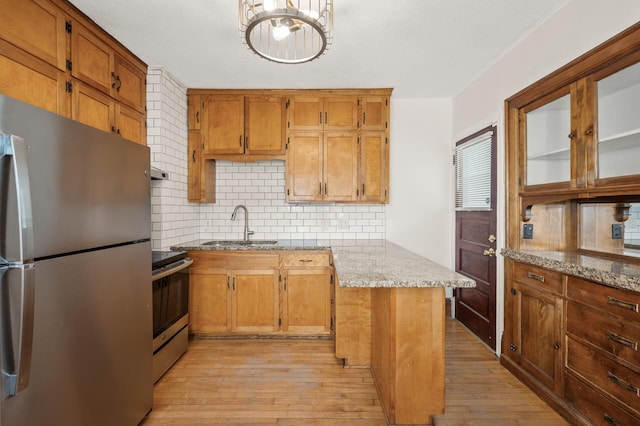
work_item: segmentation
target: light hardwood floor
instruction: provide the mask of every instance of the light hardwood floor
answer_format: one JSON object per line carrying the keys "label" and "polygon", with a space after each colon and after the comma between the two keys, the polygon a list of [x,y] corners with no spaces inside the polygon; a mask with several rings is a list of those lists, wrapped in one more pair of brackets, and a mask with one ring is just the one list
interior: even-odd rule
{"label": "light hardwood floor", "polygon": [[[386,425],[369,369],[344,369],[333,353],[332,340],[231,339],[227,340],[190,340],[189,350],[155,386],[153,410],[141,425],[234,425],[327,426],[331,425],[366,426]],[[435,426],[468,425],[567,425],[564,421],[526,387],[500,366],[495,356],[457,321],[446,320],[446,402],[445,415],[433,417]]]}

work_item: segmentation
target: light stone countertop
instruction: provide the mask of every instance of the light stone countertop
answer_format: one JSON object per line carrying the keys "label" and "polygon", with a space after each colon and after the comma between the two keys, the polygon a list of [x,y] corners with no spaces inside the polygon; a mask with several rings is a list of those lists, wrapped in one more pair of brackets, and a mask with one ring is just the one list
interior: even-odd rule
{"label": "light stone countertop", "polygon": [[225,246],[203,245],[207,240],[197,240],[170,247],[174,250],[222,250],[245,251],[302,250],[331,250],[340,287],[360,287],[367,288],[384,287],[395,288],[410,287],[415,288],[460,287],[468,288],[475,287],[475,281],[386,240],[280,240],[275,244],[251,246],[237,245]]}
{"label": "light stone countertop", "polygon": [[636,264],[581,254],[575,251],[555,251],[502,249],[501,254],[506,258],[578,277],[613,287],[640,292],[640,265]]}

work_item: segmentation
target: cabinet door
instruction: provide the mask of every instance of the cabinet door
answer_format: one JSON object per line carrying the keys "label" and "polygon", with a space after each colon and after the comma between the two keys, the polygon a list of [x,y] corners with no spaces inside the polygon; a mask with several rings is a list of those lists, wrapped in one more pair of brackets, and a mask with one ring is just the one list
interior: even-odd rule
{"label": "cabinet door", "polygon": [[226,270],[205,269],[201,270],[192,266],[190,273],[189,314],[189,324],[190,332],[194,334],[219,333],[225,333],[231,330],[230,323],[230,308],[231,304],[230,291],[228,293],[228,274]]}
{"label": "cabinet door", "polygon": [[295,96],[289,98],[288,114],[288,127],[289,131],[320,131],[323,129],[324,115],[324,106],[322,97],[315,97]]}
{"label": "cabinet door", "polygon": [[[597,76],[596,86],[597,118],[597,166],[592,167],[598,173],[595,184],[599,186],[614,184],[622,185],[629,184],[637,184],[640,176],[640,164],[637,160],[640,156],[640,117],[635,113],[640,107],[640,62],[612,73],[610,71],[601,78]],[[589,129],[594,129],[592,124]],[[635,59],[638,60],[638,54]]]}
{"label": "cabinet door", "polygon": [[215,202],[215,161],[211,160],[204,160],[202,156],[202,143],[201,132],[197,130],[190,130],[188,133],[188,200],[196,202]]}
{"label": "cabinet door", "polygon": [[115,132],[124,138],[142,145],[146,145],[146,139],[147,139],[145,118],[143,114],[131,108],[115,103]]}
{"label": "cabinet door", "polygon": [[237,332],[256,333],[271,333],[279,329],[279,314],[278,275],[276,271],[271,269],[253,269],[249,270],[234,270],[232,276],[233,305],[232,310],[232,330]]}
{"label": "cabinet door", "polygon": [[189,129],[201,129],[202,117],[202,111],[204,107],[203,101],[200,95],[188,95],[188,125]]}
{"label": "cabinet door", "polygon": [[0,37],[14,45],[56,67],[62,71],[66,71],[66,42],[65,15],[49,1],[43,0],[0,0]]}
{"label": "cabinet door", "polygon": [[324,138],[323,197],[325,201],[355,201],[357,196],[356,193],[357,183],[357,136],[355,132],[344,132],[338,133],[330,132],[326,132]]}
{"label": "cabinet door", "polygon": [[78,79],[90,85],[96,89],[106,94],[110,95],[112,89],[117,85],[116,76],[114,70],[115,55],[113,50],[106,42],[84,27],[77,22],[73,24],[72,37],[72,47],[71,51],[72,61],[72,75]]}
{"label": "cabinet door", "polygon": [[314,201],[322,199],[323,148],[322,133],[317,132],[311,133],[290,133],[286,156],[286,170],[287,190],[286,195],[287,201]]}
{"label": "cabinet door", "polygon": [[0,93],[58,114],[67,116],[69,110],[67,101],[71,97],[65,90],[66,82],[64,72],[48,64],[43,63],[4,41],[0,40]]}
{"label": "cabinet door", "polygon": [[247,96],[245,99],[245,154],[265,155],[272,154],[284,154],[285,126],[286,113],[285,106],[285,98],[281,97],[257,96]]}
{"label": "cabinet door", "polygon": [[146,103],[146,68],[137,66],[119,55],[115,55],[115,77],[116,81],[112,93],[113,97],[122,103],[142,113],[145,111]]}
{"label": "cabinet door", "polygon": [[320,269],[288,269],[284,277],[283,286],[284,303],[283,310],[283,331],[292,333],[309,334],[331,334],[331,318],[330,271],[327,267]]}
{"label": "cabinet door", "polygon": [[204,150],[204,154],[239,154],[244,152],[244,96],[211,95],[205,97],[205,109],[203,134]]}
{"label": "cabinet door", "polygon": [[563,313],[563,301],[559,298],[518,283],[514,283],[516,317],[520,322],[515,334],[516,339],[515,346],[520,366],[547,387],[561,394],[563,384],[562,367],[562,359],[563,333],[562,329]]}
{"label": "cabinet door", "polygon": [[389,150],[388,139],[385,132],[362,132],[359,141],[359,180],[357,192],[359,200],[366,202],[386,202],[388,199],[388,160]]}
{"label": "cabinet door", "polygon": [[361,115],[362,130],[371,131],[385,131],[388,126],[388,98],[383,96],[378,96],[376,97],[372,96],[370,97],[365,97],[361,99],[362,117]]}
{"label": "cabinet door", "polygon": [[338,131],[357,130],[357,125],[358,112],[357,105],[357,98],[353,96],[336,96],[334,97],[328,97],[324,98],[323,116],[324,128],[325,131]]}
{"label": "cabinet door", "polygon": [[107,132],[115,132],[114,121],[115,106],[113,100],[103,93],[74,79],[73,86],[72,113],[72,119]]}

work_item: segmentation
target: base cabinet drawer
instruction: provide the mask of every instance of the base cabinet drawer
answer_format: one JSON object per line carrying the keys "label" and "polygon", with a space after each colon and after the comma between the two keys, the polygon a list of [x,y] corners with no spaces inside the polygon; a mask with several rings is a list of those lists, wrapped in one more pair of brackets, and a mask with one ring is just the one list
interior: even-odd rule
{"label": "base cabinet drawer", "polygon": [[640,328],[631,324],[592,310],[579,303],[567,303],[567,332],[592,344],[612,355],[640,367],[640,352],[638,352],[640,339]]}
{"label": "base cabinet drawer", "polygon": [[603,391],[631,407],[640,407],[640,373],[619,363],[605,355],[595,348],[589,347],[568,337],[567,367],[573,372],[598,387]]}
{"label": "base cabinet drawer", "polygon": [[600,426],[628,426],[640,424],[640,416],[635,415],[596,392],[593,388],[568,373],[565,377],[565,397],[568,403],[589,420],[593,425]]}

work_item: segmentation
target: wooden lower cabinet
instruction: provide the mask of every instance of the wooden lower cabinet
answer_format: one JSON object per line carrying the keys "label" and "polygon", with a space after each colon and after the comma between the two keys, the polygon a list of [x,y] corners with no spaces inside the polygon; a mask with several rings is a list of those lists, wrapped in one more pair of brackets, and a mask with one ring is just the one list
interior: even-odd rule
{"label": "wooden lower cabinet", "polygon": [[554,393],[561,394],[563,386],[562,376],[563,366],[563,317],[562,276],[558,273],[527,265],[507,261],[505,265],[507,293],[509,312],[507,316],[509,324],[505,324],[505,338],[503,346],[503,356],[509,359]]}
{"label": "wooden lower cabinet", "polygon": [[[193,251],[188,254],[195,261],[190,270],[190,332],[195,335],[243,334],[260,335],[284,334],[301,335],[331,335],[333,326],[331,284],[332,270],[329,266],[329,253],[305,255],[281,254],[272,251],[263,252]],[[302,261],[304,266],[293,264],[298,260]]]}
{"label": "wooden lower cabinet", "polygon": [[537,267],[507,260],[505,264],[505,325],[501,361],[512,372],[573,424],[590,425],[623,425],[640,424],[640,357],[637,352],[640,341],[640,294],[607,286]]}
{"label": "wooden lower cabinet", "polygon": [[231,295],[228,289],[228,272],[223,269],[218,269],[199,265],[196,260],[190,269],[189,316],[189,331],[193,334],[217,334],[231,332]]}
{"label": "wooden lower cabinet", "polygon": [[231,282],[231,331],[242,333],[272,333],[279,330],[279,312],[278,273],[277,269],[248,269],[244,270],[230,270]]}
{"label": "wooden lower cabinet", "polygon": [[330,271],[327,267],[323,269],[287,269],[283,277],[282,332],[305,334],[330,334],[332,327],[330,284]]}

